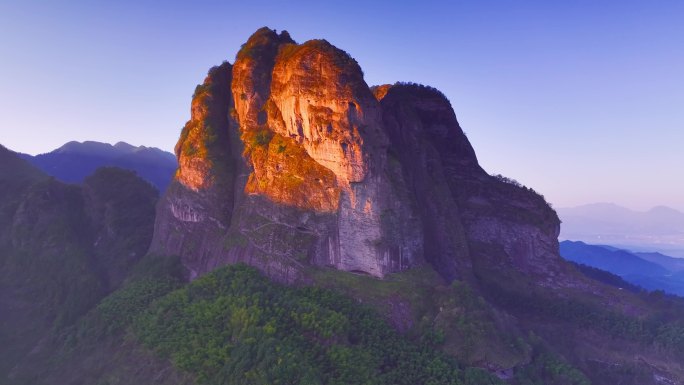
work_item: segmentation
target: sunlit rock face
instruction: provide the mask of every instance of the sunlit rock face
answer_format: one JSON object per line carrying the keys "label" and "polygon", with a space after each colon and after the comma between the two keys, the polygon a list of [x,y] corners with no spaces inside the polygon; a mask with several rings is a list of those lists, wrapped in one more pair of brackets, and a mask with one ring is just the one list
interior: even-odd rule
{"label": "sunlit rock face", "polygon": [[[330,173],[334,176],[332,185],[321,182],[322,187],[334,192],[336,200],[330,208],[337,211],[336,232],[327,236],[328,250],[327,258],[317,257],[317,263],[331,265],[344,270],[364,272],[381,277],[388,272],[401,270],[414,264],[420,252],[420,232],[405,228],[400,237],[390,240],[387,235],[398,227],[400,219],[415,222],[417,216],[409,207],[408,197],[402,196],[390,186],[388,176],[387,153],[388,141],[383,131],[379,105],[364,81],[360,67],[348,54],[321,40],[314,40],[301,45],[287,44],[281,48],[272,71],[271,93],[267,105],[267,125],[277,138],[289,139],[291,146],[304,150],[307,156],[325,169],[323,175]],[[403,176],[396,172],[398,188],[404,189]],[[388,229],[383,229],[382,216],[386,218]]]}
{"label": "sunlit rock face", "polygon": [[[229,63],[225,63],[220,66],[212,68],[203,84],[196,88],[191,105],[191,118],[182,130],[181,137],[176,145],[175,152],[179,162],[179,168],[175,179],[184,186],[195,191],[211,189],[221,184],[226,175],[218,175],[214,170],[229,163],[231,154],[229,138],[230,126],[236,124],[228,114],[233,105],[230,90],[230,86],[232,75],[232,68]],[[225,191],[230,193],[232,189]]]}
{"label": "sunlit rock face", "polygon": [[244,154],[250,169],[245,192],[249,194],[266,196],[275,202],[304,209],[312,209],[319,212],[335,212],[338,206],[339,190],[334,173],[315,161],[295,142],[287,136],[276,135],[273,128],[273,122],[281,117],[275,114],[271,97],[271,81],[277,54],[283,46],[294,43],[285,31],[279,35],[269,29],[263,28],[254,34],[242,48],[238,54],[233,72],[232,93],[235,100],[235,116],[240,123],[239,134],[245,145]]}
{"label": "sunlit rock face", "polygon": [[[533,195],[514,186],[514,193],[480,168],[473,150],[459,126],[449,101],[437,90],[415,85],[399,85],[368,88],[358,63],[346,53],[322,39],[296,44],[287,33],[261,28],[242,46],[233,65],[226,63],[211,70],[204,84],[197,88],[192,104],[192,117],[183,130],[176,149],[180,165],[174,182],[159,205],[155,235],[151,251],[160,254],[178,254],[193,278],[226,263],[245,262],[261,269],[275,279],[290,282],[305,280],[307,266],[326,266],[380,277],[425,263],[430,263],[447,279],[471,279],[478,257],[474,257],[483,245],[505,242],[535,233],[535,251],[512,245],[492,258],[513,263],[523,269],[528,258],[555,258],[553,235],[555,213]],[[503,200],[501,194],[519,197],[518,205],[539,213],[545,225],[533,224]],[[530,225],[518,238],[519,223]]]}
{"label": "sunlit rock face", "polygon": [[[220,70],[233,69],[217,83],[218,76],[210,74],[202,88],[211,82],[219,88],[205,96],[194,96],[190,119],[176,148],[180,160],[176,183],[161,203],[153,252],[179,254],[193,276],[202,274],[221,264],[244,261],[287,281],[297,280],[302,266],[314,264],[379,276],[423,263],[422,232],[418,215],[413,206],[398,163],[387,162],[388,140],[383,130],[380,106],[364,81],[360,67],[348,54],[323,41],[311,41],[297,46],[287,33],[261,28],[241,48],[234,65],[224,64]],[[205,145],[208,136],[216,134],[215,127],[220,130],[215,141],[223,143],[221,149]],[[213,210],[216,199],[225,201]],[[216,157],[222,161],[217,168]]]}
{"label": "sunlit rock face", "polygon": [[364,81],[360,67],[348,54],[320,39],[297,46],[292,44],[283,49],[273,70],[271,97],[278,112],[269,122],[278,134],[292,138],[306,149],[307,153],[317,162],[334,172],[340,182],[346,185],[352,182],[363,182],[369,171],[370,163],[369,154],[374,148],[387,146],[387,140],[383,132],[379,106]]}

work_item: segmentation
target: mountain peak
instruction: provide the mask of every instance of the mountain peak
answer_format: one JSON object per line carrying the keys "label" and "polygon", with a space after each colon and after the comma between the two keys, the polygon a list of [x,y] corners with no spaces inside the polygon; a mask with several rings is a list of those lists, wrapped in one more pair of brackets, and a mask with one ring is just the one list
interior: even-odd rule
{"label": "mountain peak", "polygon": [[[486,175],[479,165],[473,149],[459,125],[449,100],[435,88],[405,82],[371,89],[364,80],[360,66],[347,52],[320,38],[297,45],[288,34],[261,27],[244,43],[233,65],[226,63],[212,69],[202,85],[198,86],[192,102],[192,116],[181,134],[176,150],[180,164],[175,181],[159,207],[157,230],[151,250],[158,254],[179,255],[193,276],[204,274],[219,265],[245,260],[276,279],[288,281],[306,280],[304,266],[329,266],[379,277],[416,266],[430,265],[448,280],[473,278],[473,260],[485,258],[470,251],[469,244],[510,243],[519,223],[532,223],[536,239],[545,239],[537,246],[509,246],[516,260],[559,258],[553,247],[558,230],[558,218],[541,197],[523,188]],[[547,275],[552,263],[521,264],[517,267],[531,274]],[[523,250],[539,249],[533,255]]]}
{"label": "mountain peak", "polygon": [[[283,30],[279,35],[275,29],[273,30],[267,27],[262,27],[250,36],[245,44],[243,44],[236,57],[236,61],[241,59],[252,58],[254,59],[259,57],[263,52],[268,51],[283,44],[296,43],[291,38],[288,32]],[[273,52],[270,56],[274,56]]]}
{"label": "mountain peak", "polygon": [[140,148],[146,148],[145,146],[141,146],[137,147],[125,142],[121,141],[120,141],[113,145],[114,149],[115,148],[123,151],[130,152]]}
{"label": "mountain peak", "polygon": [[153,147],[134,146],[124,142],[118,142],[114,145],[95,141],[71,141],[51,152],[34,156],[25,155],[24,158],[48,174],[68,183],[80,183],[97,169],[104,166],[112,166],[132,170],[162,191],[165,190],[177,166],[176,159],[172,154]]}

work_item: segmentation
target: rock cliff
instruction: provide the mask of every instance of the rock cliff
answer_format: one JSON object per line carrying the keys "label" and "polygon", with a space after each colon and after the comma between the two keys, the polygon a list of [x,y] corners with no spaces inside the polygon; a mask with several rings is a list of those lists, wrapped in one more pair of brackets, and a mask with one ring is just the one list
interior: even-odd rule
{"label": "rock cliff", "polygon": [[[192,277],[205,273],[222,264],[243,261],[259,267],[274,277],[287,281],[299,280],[305,265],[320,265],[382,277],[386,274],[423,263],[423,239],[418,210],[406,185],[399,163],[388,158],[389,140],[384,130],[380,105],[364,81],[360,67],[348,54],[320,39],[296,45],[286,32],[279,34],[265,28],[256,32],[241,49],[233,66],[226,63],[212,70],[202,88],[212,92],[210,98],[196,93],[193,99],[192,118],[184,130],[178,146],[179,166],[177,177],[160,205],[152,253],[180,254]],[[203,151],[183,152],[188,143],[206,143],[207,131],[206,116],[226,116],[226,121],[215,125],[216,146]],[[211,148],[225,160],[223,169],[211,165],[215,156]],[[215,73],[233,71],[217,84]],[[230,93],[210,91],[219,87],[230,88]],[[221,194],[214,184],[217,179],[223,181]],[[219,95],[224,95],[223,103],[217,103]]]}
{"label": "rock cliff", "polygon": [[538,279],[558,284],[540,261],[557,258],[557,237],[559,222],[554,212],[538,194],[505,180],[490,176],[479,166],[474,151],[459,126],[449,101],[437,89],[405,83],[370,88],[364,81],[361,68],[351,56],[322,39],[296,44],[288,33],[261,28],[243,45],[232,66],[227,62],[210,70],[205,82],[196,89],[192,104],[192,117],[183,130],[176,151],[180,165],[174,181],[159,205],[155,234],[151,248],[152,253],[179,255],[193,278],[226,263],[245,262],[284,282],[306,280],[306,266],[325,266],[380,277],[428,262],[446,279],[471,279],[479,260],[499,266],[509,265],[522,270],[541,269]]}

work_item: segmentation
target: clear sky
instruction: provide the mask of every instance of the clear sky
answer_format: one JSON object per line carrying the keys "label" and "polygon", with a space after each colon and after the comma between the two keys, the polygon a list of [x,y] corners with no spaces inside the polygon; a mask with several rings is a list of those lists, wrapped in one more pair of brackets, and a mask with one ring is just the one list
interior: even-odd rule
{"label": "clear sky", "polygon": [[52,1],[4,0],[0,2],[0,143],[14,150],[34,154],[49,151],[70,140],[123,141],[171,150],[189,114],[190,98],[196,84],[202,81],[209,67],[233,59],[241,44],[260,26],[288,30],[297,42],[322,37],[350,53],[362,65],[368,85],[408,81],[430,84],[446,93],[485,170],[512,177],[544,194],[557,207],[604,201],[641,209],[660,204],[684,209],[684,0],[629,1],[431,1],[185,1]]}

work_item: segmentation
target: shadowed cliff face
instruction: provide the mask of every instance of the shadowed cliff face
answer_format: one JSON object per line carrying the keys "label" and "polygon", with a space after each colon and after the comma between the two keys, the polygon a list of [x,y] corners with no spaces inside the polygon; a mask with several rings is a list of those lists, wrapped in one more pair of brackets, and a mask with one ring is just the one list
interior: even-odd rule
{"label": "shadowed cliff face", "polygon": [[[358,63],[345,52],[320,39],[297,45],[288,34],[261,28],[243,45],[232,68],[228,62],[211,70],[204,84],[198,87],[192,102],[192,118],[184,129],[176,149],[180,165],[174,182],[159,206],[156,230],[151,252],[180,255],[192,278],[225,263],[248,262],[278,279],[291,282],[303,279],[306,265],[331,266],[342,270],[360,272],[378,277],[428,262],[446,279],[470,279],[480,259],[496,266],[509,264],[524,271],[545,258],[557,259],[557,217],[540,196],[487,175],[478,165],[474,151],[459,126],[449,101],[435,89],[411,84],[368,88]],[[480,253],[495,244],[497,252]],[[548,275],[542,270],[540,280]]]}
{"label": "shadowed cliff face", "polygon": [[374,93],[381,101],[385,128],[391,140],[392,147],[397,153],[407,179],[414,190],[414,195],[418,201],[424,227],[426,257],[445,277],[453,279],[474,268],[476,273],[486,270],[519,271],[548,286],[571,286],[579,282],[573,274],[567,274],[566,265],[559,260],[557,239],[560,223],[555,213],[540,195],[509,180],[490,176],[479,166],[473,149],[459,125],[449,101],[437,90],[424,86],[399,84],[374,87]]}
{"label": "shadowed cliff face", "polygon": [[383,110],[385,128],[391,140],[392,146],[406,178],[418,203],[425,236],[425,256],[432,264],[440,267],[441,274],[449,279],[453,279],[472,269],[467,237],[462,222],[460,209],[449,184],[450,174],[473,174],[477,176],[486,176],[483,170],[479,167],[473,150],[458,124],[450,104],[438,91],[418,86],[401,85],[391,86],[387,85],[374,88],[376,96],[380,99]]}

